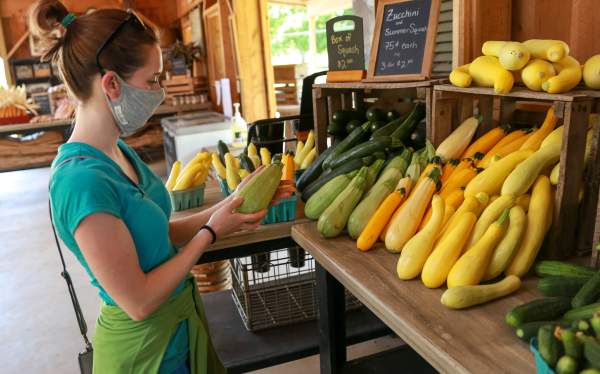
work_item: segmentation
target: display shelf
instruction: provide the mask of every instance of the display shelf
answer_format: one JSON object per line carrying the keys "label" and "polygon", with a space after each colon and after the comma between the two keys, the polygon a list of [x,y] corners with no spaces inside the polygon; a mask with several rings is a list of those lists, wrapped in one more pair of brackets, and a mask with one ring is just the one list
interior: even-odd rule
{"label": "display shelf", "polygon": [[154,113],[154,115],[159,115],[174,114],[186,112],[197,111],[210,110],[214,107],[211,102],[206,102],[204,103],[175,105],[164,104],[160,105]]}
{"label": "display shelf", "polygon": [[73,121],[69,119],[70,120],[60,120],[47,122],[31,123],[0,125],[0,135],[6,135],[16,133],[30,132],[52,130],[66,129],[71,127]]}
{"label": "display shelf", "polygon": [[542,124],[547,107],[553,106],[555,114],[564,126],[564,131],[560,161],[560,174],[555,196],[553,223],[546,240],[546,252],[550,258],[565,258],[573,254],[589,254],[592,230],[586,229],[586,239],[577,240],[578,225],[586,225],[593,221],[595,212],[587,211],[585,216],[580,216],[579,192],[584,183],[584,155],[587,127],[592,106],[592,98],[580,91],[576,91],[560,94],[550,94],[543,92],[536,92],[520,87],[514,87],[512,92],[502,95],[495,94],[492,88],[473,87],[462,88],[451,85],[437,85],[433,87],[431,121],[427,133],[434,146],[438,146],[463,120],[477,113],[483,118],[475,136],[477,137],[500,124],[518,125],[521,121],[528,127],[538,126]]}
{"label": "display shelf", "polygon": [[418,100],[426,103],[426,123],[430,124],[431,120],[429,107],[431,106],[432,88],[441,80],[428,80],[415,82],[354,82],[317,84],[313,85],[313,112],[316,146],[319,154],[327,148],[327,128],[332,119],[333,113],[340,109],[358,109],[363,110],[371,106],[388,110],[393,109],[403,113],[409,110],[412,105],[405,100]]}
{"label": "display shelf", "polygon": [[[504,321],[505,315],[511,308],[539,296],[533,278],[525,279],[520,290],[510,296],[482,305],[463,310],[450,310],[439,302],[444,289],[427,289],[419,279],[408,281],[400,281],[395,273],[398,255],[387,252],[380,242],[369,252],[357,251],[355,242],[344,236],[332,239],[321,238],[314,223],[293,226],[292,237],[299,245],[310,253],[322,267],[354,295],[378,317],[437,370],[443,373],[534,373],[535,369],[533,358],[526,344],[519,340],[512,329]],[[402,372],[400,361],[395,368],[395,372]],[[322,282],[318,282],[317,287],[323,287]]]}
{"label": "display shelf", "polygon": [[[232,299],[231,291],[221,291],[202,295],[204,305],[213,343],[218,354],[229,373],[242,373],[267,367],[298,359],[319,353],[319,337],[316,321],[305,322],[257,332],[249,332],[245,328]],[[347,344],[354,344],[390,334],[389,328],[365,308],[347,313],[346,319],[347,331]]]}

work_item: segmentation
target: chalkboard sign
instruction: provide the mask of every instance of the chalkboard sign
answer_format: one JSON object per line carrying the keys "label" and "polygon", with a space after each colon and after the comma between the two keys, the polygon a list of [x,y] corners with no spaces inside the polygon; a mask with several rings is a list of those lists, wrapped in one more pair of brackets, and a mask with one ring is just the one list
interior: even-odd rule
{"label": "chalkboard sign", "polygon": [[35,93],[37,94],[32,94],[31,96],[35,104],[39,106],[37,110],[38,114],[42,115],[43,114],[51,114],[51,110],[50,99],[49,95],[46,93]]}
{"label": "chalkboard sign", "polygon": [[430,78],[440,6],[440,0],[381,0],[378,5],[375,28],[367,80],[399,81],[422,80]]}
{"label": "chalkboard sign", "polygon": [[[326,25],[327,45],[329,64],[329,71],[356,70],[364,70],[365,66],[364,55],[363,24],[362,18],[357,16],[347,15],[333,18],[327,21]],[[353,29],[338,31],[334,31],[334,25],[345,21],[351,21],[353,24]]]}

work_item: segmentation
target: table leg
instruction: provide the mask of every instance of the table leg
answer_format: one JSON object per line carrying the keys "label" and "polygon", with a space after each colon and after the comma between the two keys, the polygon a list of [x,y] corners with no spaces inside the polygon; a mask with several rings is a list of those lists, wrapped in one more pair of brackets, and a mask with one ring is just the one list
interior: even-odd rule
{"label": "table leg", "polygon": [[346,342],[345,319],[345,300],[344,287],[330,274],[316,262],[317,299],[318,303],[319,317],[318,323],[320,343],[320,365],[322,374],[336,374],[341,373],[346,361]]}

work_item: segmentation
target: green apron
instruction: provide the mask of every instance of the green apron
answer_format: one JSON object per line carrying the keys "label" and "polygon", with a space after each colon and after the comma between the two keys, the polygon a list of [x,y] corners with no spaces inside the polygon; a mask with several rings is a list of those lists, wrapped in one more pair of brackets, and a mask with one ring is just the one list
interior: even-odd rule
{"label": "green apron", "polygon": [[190,354],[190,371],[194,374],[220,374],[226,372],[213,347],[210,338],[202,302],[191,278],[186,281],[186,285],[183,291],[165,303],[149,317],[142,321],[133,321],[120,307],[104,304],[97,320],[95,334],[93,340],[94,351],[93,364],[93,372],[103,374],[107,373],[118,374],[157,373],[171,336],[175,331],[180,322],[187,319],[188,323]]}

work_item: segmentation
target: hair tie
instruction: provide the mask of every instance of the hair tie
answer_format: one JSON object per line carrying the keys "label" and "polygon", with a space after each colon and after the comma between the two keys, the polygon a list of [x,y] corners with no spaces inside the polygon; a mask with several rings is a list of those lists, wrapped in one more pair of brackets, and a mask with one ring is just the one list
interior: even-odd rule
{"label": "hair tie", "polygon": [[76,17],[74,13],[68,13],[60,22],[63,27],[66,28],[76,19]]}

